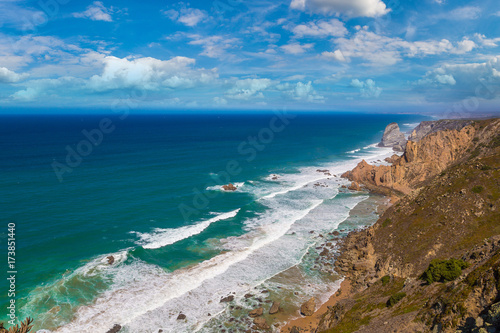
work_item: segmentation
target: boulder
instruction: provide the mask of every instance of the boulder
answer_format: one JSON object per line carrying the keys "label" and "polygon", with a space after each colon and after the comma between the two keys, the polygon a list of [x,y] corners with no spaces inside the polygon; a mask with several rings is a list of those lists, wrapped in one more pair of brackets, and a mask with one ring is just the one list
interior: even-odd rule
{"label": "boulder", "polygon": [[232,295],[228,295],[230,296],[227,296],[221,299],[220,302],[221,303],[226,302],[230,302],[234,300],[234,296]]}
{"label": "boulder", "polygon": [[234,184],[230,183],[227,185],[223,185],[222,188],[226,191],[236,191],[237,189],[237,188]]}
{"label": "boulder", "polygon": [[186,315],[182,313],[180,313],[177,318],[177,320],[182,320],[186,319]]}
{"label": "boulder", "polygon": [[360,185],[356,182],[354,180],[348,188],[350,190],[357,191],[361,191],[361,189]]}
{"label": "boulder", "polygon": [[121,329],[122,328],[121,325],[116,324],[112,327],[114,328],[112,328],[105,333],[118,333]]}
{"label": "boulder", "polygon": [[110,265],[112,265],[115,261],[114,257],[112,256],[108,256],[107,258],[109,266]]}
{"label": "boulder", "polygon": [[386,128],[383,135],[382,139],[378,146],[381,147],[390,147],[397,151],[403,151],[406,144],[406,140],[403,133],[401,132],[397,123],[390,123]]}
{"label": "boulder", "polygon": [[304,316],[310,316],[314,314],[315,309],[316,305],[316,301],[314,297],[313,297],[303,304],[302,305],[300,309],[300,313]]}
{"label": "boulder", "polygon": [[254,319],[253,322],[258,329],[263,329],[261,330],[269,329],[270,327],[267,323],[264,317],[258,317]]}
{"label": "boulder", "polygon": [[249,316],[253,318],[260,316],[262,316],[263,312],[263,308],[261,307],[256,309],[255,309],[249,312]]}
{"label": "boulder", "polygon": [[280,304],[280,302],[278,302],[274,301],[269,311],[269,314],[274,314],[278,312],[279,312]]}

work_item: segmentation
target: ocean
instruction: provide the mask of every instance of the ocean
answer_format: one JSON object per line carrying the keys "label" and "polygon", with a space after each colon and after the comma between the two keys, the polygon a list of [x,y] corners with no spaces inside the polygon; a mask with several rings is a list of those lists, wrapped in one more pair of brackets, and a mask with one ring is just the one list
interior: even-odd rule
{"label": "ocean", "polygon": [[[349,183],[338,176],[364,159],[378,163],[392,154],[391,149],[376,147],[387,123],[398,122],[403,131],[408,131],[427,118],[417,115],[401,115],[350,113],[197,112],[162,114],[138,114],[125,117],[117,115],[0,115],[0,196],[2,200],[0,260],[4,262],[0,287],[0,321],[8,322],[9,290],[7,259],[8,224],[15,224],[15,297],[17,318],[34,317],[37,332],[105,332],[118,323],[124,332],[219,332],[222,327],[235,330],[249,328],[241,318],[260,301],[247,299],[243,295],[262,292],[260,300],[280,299],[285,309],[293,309],[313,295],[322,300],[339,285],[341,278],[332,272],[331,264],[319,264],[315,246],[335,230],[344,235],[351,230],[372,224],[377,217],[373,210],[383,198],[364,192],[351,192],[340,187]],[[220,187],[230,182],[238,188],[234,191],[224,191]],[[219,301],[230,295],[229,302]]]}

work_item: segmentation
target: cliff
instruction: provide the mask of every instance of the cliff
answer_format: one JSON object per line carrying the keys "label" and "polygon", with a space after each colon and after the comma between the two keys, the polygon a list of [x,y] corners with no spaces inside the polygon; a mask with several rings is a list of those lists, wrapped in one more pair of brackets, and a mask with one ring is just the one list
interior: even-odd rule
{"label": "cliff", "polygon": [[369,189],[387,194],[391,193],[400,194],[407,194],[420,186],[428,179],[437,175],[451,165],[467,158],[471,151],[481,152],[481,147],[500,131],[500,120],[494,120],[485,125],[481,125],[477,122],[458,120],[449,120],[447,121],[425,122],[417,127],[406,144],[404,154],[393,162],[391,166],[373,166],[363,161],[354,169],[341,175],[350,180],[364,185]]}
{"label": "cliff", "polygon": [[406,193],[397,203],[387,209],[372,227],[352,233],[344,240],[335,263],[336,271],[345,277],[351,289],[347,291],[341,288],[338,294],[345,296],[321,315],[318,325],[305,329],[297,327],[297,332],[496,332],[500,324],[500,119],[481,121],[472,121],[460,128],[446,128],[428,133],[416,141],[408,141],[404,155],[391,166],[375,167],[363,162],[347,175],[373,189],[391,192]]}

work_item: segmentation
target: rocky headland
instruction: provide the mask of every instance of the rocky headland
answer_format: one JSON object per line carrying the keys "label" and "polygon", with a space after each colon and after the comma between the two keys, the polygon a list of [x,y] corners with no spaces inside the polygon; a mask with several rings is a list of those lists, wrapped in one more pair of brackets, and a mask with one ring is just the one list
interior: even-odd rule
{"label": "rocky headland", "polygon": [[381,142],[377,145],[380,147],[390,147],[394,149],[392,150],[399,151],[403,151],[406,143],[406,140],[404,135],[400,130],[398,123],[390,123],[385,130]]}
{"label": "rocky headland", "polygon": [[343,240],[335,262],[335,271],[346,279],[338,292],[307,321],[301,320],[293,321],[283,328],[281,332],[472,332],[484,333],[500,331],[500,119],[485,120],[445,120],[421,123],[409,137],[402,156],[393,156],[388,161],[391,165],[371,165],[363,161],[354,169],[342,176],[367,189],[395,197],[397,201],[384,212],[372,227],[351,233]]}

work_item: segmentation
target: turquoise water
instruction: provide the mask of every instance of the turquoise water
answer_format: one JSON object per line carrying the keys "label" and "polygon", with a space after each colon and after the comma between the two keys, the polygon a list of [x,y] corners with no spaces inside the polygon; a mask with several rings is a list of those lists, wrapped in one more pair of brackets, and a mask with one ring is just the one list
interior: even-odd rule
{"label": "turquoise water", "polygon": [[[2,199],[1,233],[5,237],[8,222],[16,223],[17,261],[16,301],[19,317],[31,316],[36,318],[36,328],[62,332],[105,332],[111,321],[122,324],[128,332],[152,332],[157,328],[189,332],[205,325],[195,311],[204,311],[212,306],[202,303],[230,288],[241,292],[300,262],[312,240],[308,238],[309,230],[330,230],[342,222],[357,203],[366,199],[366,195],[338,192],[341,182],[315,170],[328,168],[332,175],[346,170],[362,158],[376,158],[391,151],[370,146],[379,141],[388,122],[397,121],[403,129],[409,129],[424,117],[410,115],[325,114],[297,113],[288,117],[266,114],[243,114],[135,115],[123,120],[109,115],[114,130],[102,136],[102,141],[69,172],[57,175],[53,167],[55,161],[65,165],[68,145],[73,150],[86,137],[81,131],[98,128],[103,116],[0,116],[0,191]],[[195,300],[201,303],[182,325],[166,315],[186,302]],[[251,258],[264,249],[277,251],[282,257],[254,262]],[[1,308],[6,310],[8,286],[4,277],[1,283]],[[222,192],[219,187],[230,182],[239,186],[236,192]],[[1,256],[6,264],[6,238],[2,236]],[[116,262],[109,266],[106,257],[112,255]],[[8,320],[2,310],[0,320]],[[324,181],[325,187],[313,185]]]}

